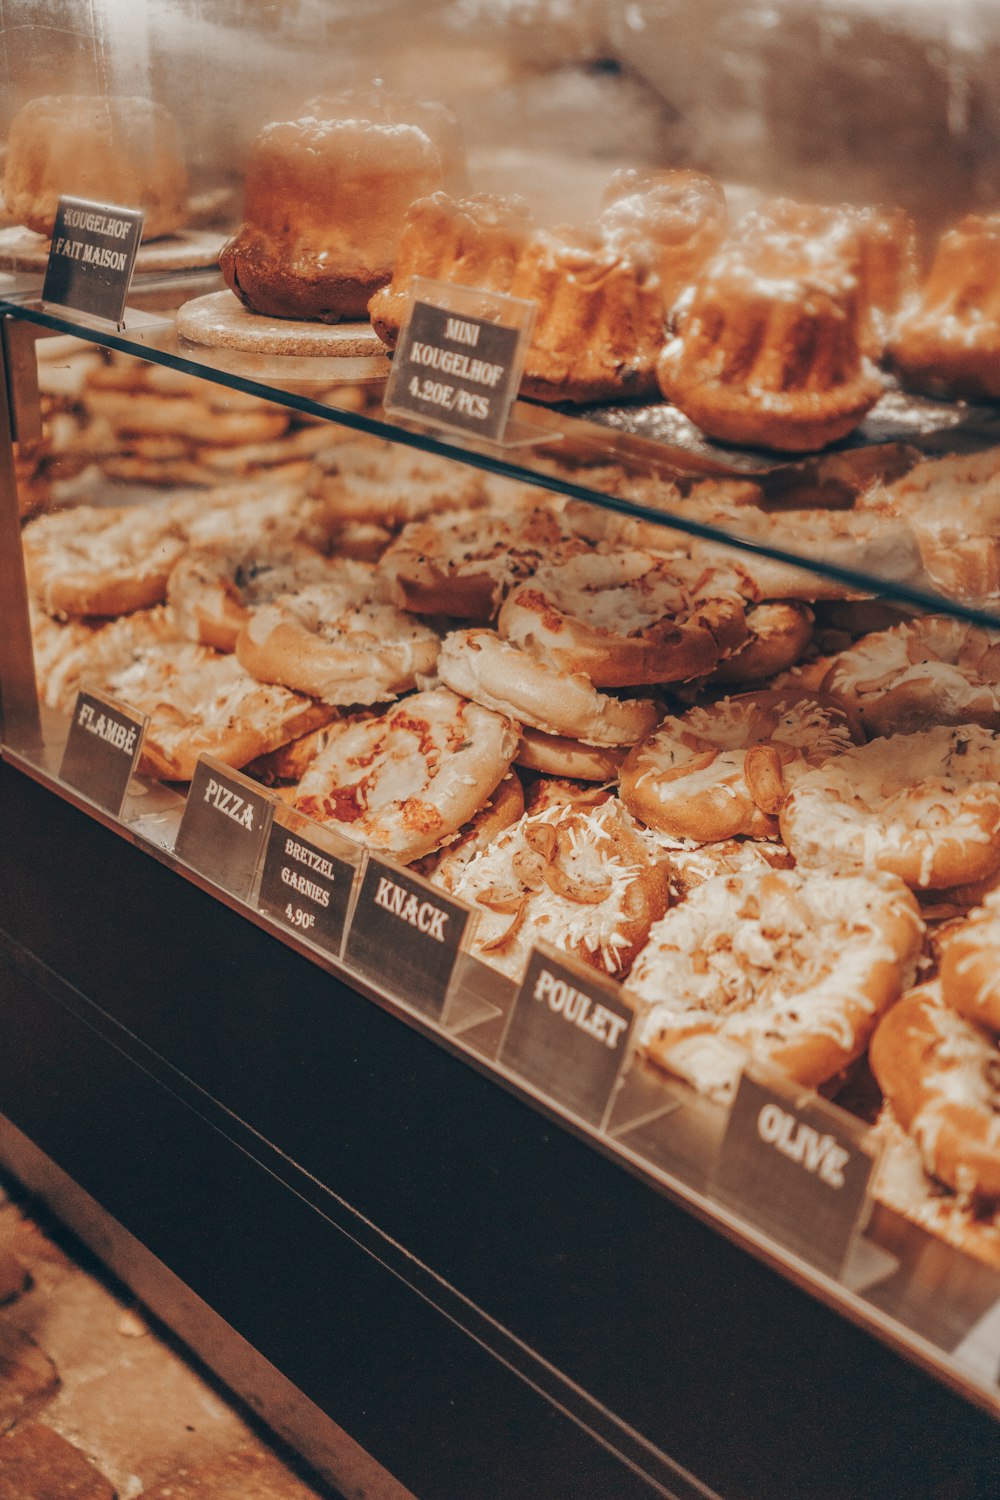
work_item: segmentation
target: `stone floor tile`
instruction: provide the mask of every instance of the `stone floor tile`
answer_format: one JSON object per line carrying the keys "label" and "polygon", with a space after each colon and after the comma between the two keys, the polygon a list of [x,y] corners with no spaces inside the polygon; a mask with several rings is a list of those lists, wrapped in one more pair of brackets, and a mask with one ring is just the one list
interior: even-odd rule
{"label": "stone floor tile", "polygon": [[184,1466],[167,1480],[142,1495],[142,1500],[317,1500],[316,1492],[297,1478],[272,1454],[257,1444],[250,1445],[202,1464]]}
{"label": "stone floor tile", "polygon": [[0,1441],[0,1500],[116,1500],[113,1487],[80,1450],[42,1423],[24,1422]]}
{"label": "stone floor tile", "polygon": [[56,1366],[46,1353],[26,1334],[11,1324],[0,1313],[0,1432],[8,1430],[17,1423],[33,1416],[49,1404],[59,1388],[60,1381]]}

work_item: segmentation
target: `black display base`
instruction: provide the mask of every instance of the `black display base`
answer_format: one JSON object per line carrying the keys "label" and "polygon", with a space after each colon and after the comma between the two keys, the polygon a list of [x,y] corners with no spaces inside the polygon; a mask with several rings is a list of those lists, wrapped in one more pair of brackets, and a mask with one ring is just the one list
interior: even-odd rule
{"label": "black display base", "polygon": [[[728,1500],[992,1500],[1000,1490],[1000,1428],[969,1404],[468,1065],[9,766],[0,765],[0,1103],[15,1142],[24,1137],[212,1310],[214,1348],[225,1324],[422,1500],[623,1500],[716,1493]],[[189,1319],[179,1330],[230,1379],[232,1362],[199,1346]],[[241,1389],[268,1416],[266,1397]]]}

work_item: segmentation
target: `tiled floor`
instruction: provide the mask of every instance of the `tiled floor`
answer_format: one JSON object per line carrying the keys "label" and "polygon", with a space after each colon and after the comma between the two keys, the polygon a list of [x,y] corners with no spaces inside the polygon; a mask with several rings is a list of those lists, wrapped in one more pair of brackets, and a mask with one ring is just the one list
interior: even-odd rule
{"label": "tiled floor", "polygon": [[339,1500],[333,1490],[305,1474],[291,1455],[278,1453],[235,1402],[192,1362],[164,1331],[152,1326],[126,1290],[111,1283],[77,1243],[48,1220],[40,1206],[25,1199],[14,1184],[0,1184],[0,1500],[208,1500]]}

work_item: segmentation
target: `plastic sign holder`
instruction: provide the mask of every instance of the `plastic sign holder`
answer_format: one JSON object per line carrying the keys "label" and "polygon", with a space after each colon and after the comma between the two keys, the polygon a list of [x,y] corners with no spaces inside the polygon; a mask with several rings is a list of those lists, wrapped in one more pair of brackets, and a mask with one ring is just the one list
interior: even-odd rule
{"label": "plastic sign holder", "polygon": [[354,884],[364,856],[363,848],[291,808],[279,805],[275,809],[266,843],[256,901],[257,909],[297,936],[337,960],[341,956]]}
{"label": "plastic sign holder", "polygon": [[712,1178],[712,1194],[751,1223],[772,1234],[776,1241],[835,1278],[843,1276],[870,1209],[868,1186],[875,1162],[867,1146],[867,1128],[806,1089],[753,1064],[742,1074]]}
{"label": "plastic sign holder", "polygon": [[178,859],[236,898],[248,901],[275,811],[275,800],[255,782],[209,755],[202,755],[198,760],[190,786],[173,851]]}
{"label": "plastic sign holder", "polygon": [[383,990],[388,996],[441,1023],[458,958],[473,926],[473,913],[466,904],[455,900],[405,867],[370,853],[364,867],[344,949],[344,964]]}
{"label": "plastic sign holder", "polygon": [[119,331],[123,330],[126,302],[144,221],[144,211],[66,196],[59,199],[41,301],[82,312],[113,323]]}
{"label": "plastic sign holder", "polygon": [[500,1046],[498,1061],[538,1090],[593,1126],[602,1127],[608,1115],[628,1056],[634,1016],[619,987],[593,969],[542,943],[532,949]]}
{"label": "plastic sign holder", "polygon": [[148,717],[96,691],[80,691],[77,695],[59,772],[60,779],[95,805],[116,818],[120,817],[131,779],[139,760]]}
{"label": "plastic sign holder", "polygon": [[387,414],[480,439],[505,448],[553,441],[553,435],[525,424],[509,422],[510,409],[517,394],[536,313],[535,302],[415,276],[409,315],[400,333],[383,401]]}

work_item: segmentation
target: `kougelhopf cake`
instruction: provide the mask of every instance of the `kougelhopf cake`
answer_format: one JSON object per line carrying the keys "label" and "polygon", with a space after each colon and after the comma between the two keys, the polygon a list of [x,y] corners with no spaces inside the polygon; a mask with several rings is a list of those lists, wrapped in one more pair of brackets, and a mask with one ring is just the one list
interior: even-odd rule
{"label": "kougelhopf cake", "polygon": [[734,232],[734,239],[753,247],[771,243],[787,250],[796,246],[808,258],[833,262],[856,279],[861,316],[871,324],[865,350],[874,357],[881,355],[891,323],[917,291],[917,251],[915,226],[906,211],[872,206],[861,208],[804,203],[784,198],[765,199],[757,208],[743,217]]}
{"label": "kougelhopf cake", "polygon": [[618,250],[595,230],[566,227],[553,230],[538,229],[529,240],[517,264],[510,289],[512,295],[539,303],[522,379],[521,392],[540,401],[584,403],[647,396],[656,390],[656,360],[663,343],[664,313],[659,281],[653,264],[636,250]]}
{"label": "kougelhopf cake", "polygon": [[366,317],[368,301],[391,278],[397,243],[410,203],[442,187],[442,150],[430,133],[440,123],[438,113],[413,104],[394,104],[374,91],[361,97],[312,100],[299,120],[268,124],[249,149],[246,177],[244,223],[223,249],[219,263],[228,286],[249,309],[264,315],[329,323]]}
{"label": "kougelhopf cake", "polygon": [[669,311],[679,295],[726,239],[728,215],[724,190],[711,176],[691,170],[643,171],[625,169],[616,172],[604,192],[599,223],[607,242],[627,249],[644,243],[652,248],[664,308]]}
{"label": "kougelhopf cake", "polygon": [[14,221],[49,237],[53,230],[60,196],[69,195],[144,211],[143,240],[169,235],[185,225],[187,210],[188,181],[175,120],[162,106],[143,97],[40,96],[23,107],[11,123],[3,183],[3,197]]}
{"label": "kougelhopf cake", "polygon": [[863,351],[867,326],[856,277],[805,235],[765,234],[757,238],[735,239],[714,257],[675,314],[675,335],[662,351],[657,370],[661,391],[709,436],[732,442],[796,452],[818,449],[851,433],[881,394],[881,379]]}
{"label": "kougelhopf cake", "polygon": [[970,215],[943,235],[917,306],[901,317],[888,345],[892,365],[906,386],[945,399],[966,396],[1000,398],[1000,213],[989,216]]}
{"label": "kougelhopf cake", "polygon": [[394,346],[408,311],[411,284],[415,275],[502,293],[509,292],[516,264],[531,229],[528,205],[518,197],[482,194],[458,199],[445,192],[436,192],[411,204],[399,242],[391,282],[375,293],[367,307],[376,333],[390,347]]}

